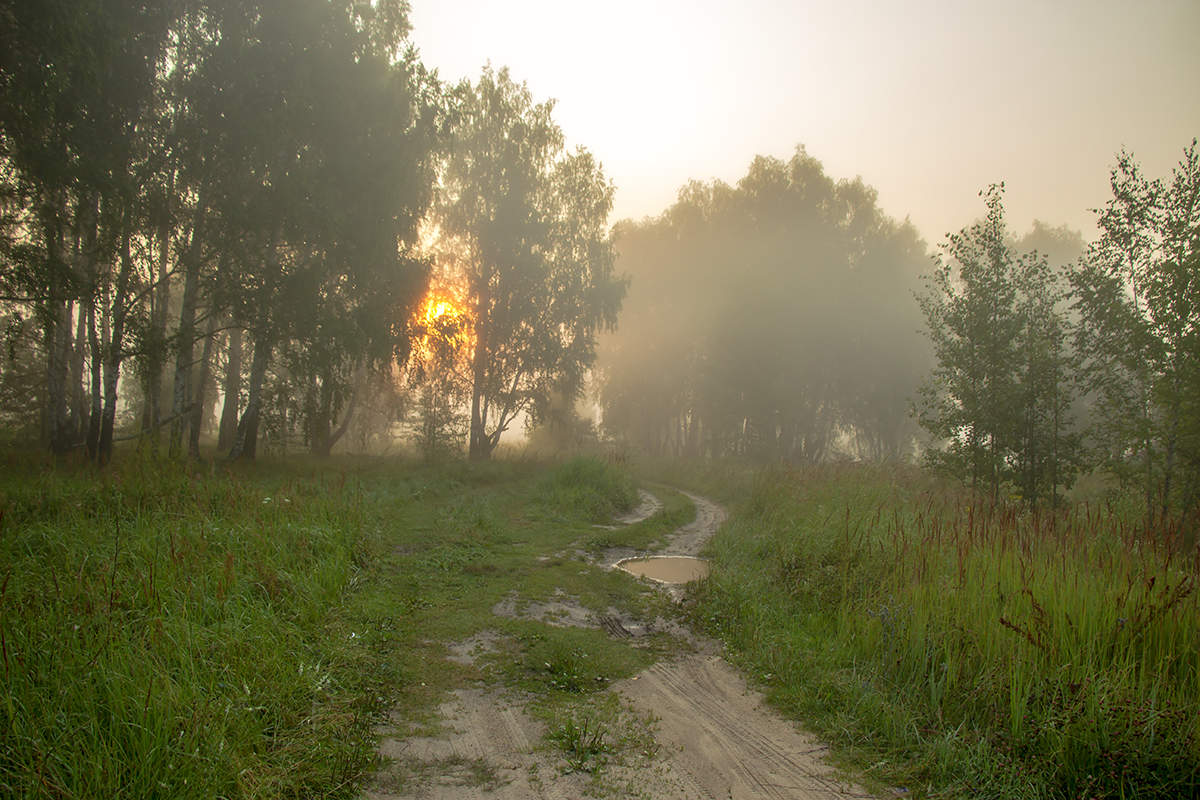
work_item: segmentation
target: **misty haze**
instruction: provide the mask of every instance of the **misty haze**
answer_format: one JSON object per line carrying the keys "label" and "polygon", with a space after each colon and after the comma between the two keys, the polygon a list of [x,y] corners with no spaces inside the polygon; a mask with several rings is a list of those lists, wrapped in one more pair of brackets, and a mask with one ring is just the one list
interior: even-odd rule
{"label": "misty haze", "polygon": [[930,2],[563,3],[546,0],[0,0],[0,796],[19,798],[842,798],[1200,798],[1200,104],[1195,103],[1200,9],[1194,2],[945,4]]}

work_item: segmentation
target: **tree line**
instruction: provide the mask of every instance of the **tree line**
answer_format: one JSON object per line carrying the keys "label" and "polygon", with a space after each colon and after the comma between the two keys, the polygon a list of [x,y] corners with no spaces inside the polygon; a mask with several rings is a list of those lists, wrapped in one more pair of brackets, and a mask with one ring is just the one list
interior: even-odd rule
{"label": "tree line", "polygon": [[[539,404],[551,383],[578,394],[579,377],[593,358],[596,329],[614,321],[624,284],[614,276],[606,222],[612,187],[587,151],[566,152],[549,103],[539,104],[504,70],[485,69],[477,84],[444,85],[408,42],[407,4],[401,0],[47,0],[37,3],[5,3],[0,18],[0,308],[6,340],[0,389],[6,433],[36,435],[58,455],[79,447],[100,464],[111,458],[120,408],[134,411],[136,433],[155,447],[164,434],[170,452],[198,454],[201,432],[219,409],[219,447],[234,457],[253,457],[262,435],[298,435],[315,453],[327,453],[373,403],[385,432],[405,405],[401,382],[419,376],[408,364],[414,341],[428,334],[417,312],[433,275],[455,272],[471,331],[471,452],[486,457],[517,414]],[[460,253],[458,263],[441,263],[426,238],[439,238],[438,254]]]}
{"label": "tree line", "polygon": [[1077,259],[1051,259],[1053,236],[1028,249],[1015,246],[1005,227],[1002,184],[985,190],[986,217],[943,242],[920,300],[938,363],[921,390],[920,420],[938,445],[931,460],[996,498],[1006,490],[1033,505],[1056,501],[1082,470],[1101,468],[1141,493],[1149,522],[1194,518],[1200,493],[1200,164],[1194,139],[1167,180],[1147,179],[1129,152],[1120,153],[1110,175],[1112,196],[1097,213],[1099,236]]}
{"label": "tree line", "polygon": [[860,181],[833,181],[802,147],[788,161],[758,157],[738,184],[691,182],[662,216],[617,226],[618,265],[633,281],[619,330],[604,338],[597,388],[605,430],[616,440],[650,453],[808,462],[838,458],[903,458],[917,454],[996,499],[1012,495],[1034,506],[1057,503],[1082,473],[1099,470],[1140,491],[1150,519],[1195,514],[1200,496],[1200,174],[1194,141],[1168,179],[1148,180],[1129,153],[1121,153],[1111,174],[1112,197],[1097,213],[1099,237],[1088,245],[1077,232],[1035,221],[1031,231],[1017,236],[1006,224],[1002,183],[982,191],[985,215],[939,244],[932,257],[911,225],[890,220],[876,205],[874,191]]}

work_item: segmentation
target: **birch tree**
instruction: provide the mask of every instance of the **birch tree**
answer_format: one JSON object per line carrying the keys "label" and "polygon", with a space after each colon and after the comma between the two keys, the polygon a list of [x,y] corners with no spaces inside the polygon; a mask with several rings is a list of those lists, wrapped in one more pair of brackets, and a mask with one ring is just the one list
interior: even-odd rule
{"label": "birch tree", "polygon": [[521,412],[537,414],[557,389],[574,398],[581,391],[584,374],[594,361],[596,330],[614,324],[626,286],[613,272],[613,250],[607,225],[614,189],[588,151],[565,152],[562,132],[552,119],[553,102],[535,103],[527,86],[514,82],[505,68],[497,72],[487,67],[476,85],[461,84],[455,92],[456,126],[443,172],[444,194],[439,208],[440,232],[463,243],[458,267],[466,284],[473,331],[469,436],[470,457],[487,458]]}

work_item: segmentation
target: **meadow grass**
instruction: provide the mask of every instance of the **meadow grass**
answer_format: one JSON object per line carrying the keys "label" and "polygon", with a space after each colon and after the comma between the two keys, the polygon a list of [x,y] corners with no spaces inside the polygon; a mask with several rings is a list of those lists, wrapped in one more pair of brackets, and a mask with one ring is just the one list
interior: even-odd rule
{"label": "meadow grass", "polygon": [[[593,606],[642,602],[636,584],[574,563],[538,564],[536,556],[585,535],[597,513],[627,504],[635,493],[627,478],[605,464],[447,463],[434,467],[368,459],[294,460],[243,467],[181,464],[130,454],[108,471],[41,469],[10,459],[0,483],[0,794],[7,797],[141,798],[354,797],[376,763],[374,730],[384,711],[412,720],[430,719],[445,691],[472,675],[445,660],[447,645],[492,623],[491,606],[518,589],[524,597],[544,596],[563,586]],[[613,651],[605,667],[616,678],[640,667],[645,658]],[[527,632],[524,647],[541,655],[562,634]]]}
{"label": "meadow grass", "polygon": [[915,469],[889,466],[834,466],[810,470],[765,472],[710,547],[715,564],[694,612],[701,624],[724,641],[781,707],[803,719],[880,783],[903,786],[916,796],[1067,798],[1188,797],[1200,794],[1200,558],[1194,542],[1178,529],[1143,530],[1137,514],[1112,503],[1038,514],[1015,505],[990,506]]}

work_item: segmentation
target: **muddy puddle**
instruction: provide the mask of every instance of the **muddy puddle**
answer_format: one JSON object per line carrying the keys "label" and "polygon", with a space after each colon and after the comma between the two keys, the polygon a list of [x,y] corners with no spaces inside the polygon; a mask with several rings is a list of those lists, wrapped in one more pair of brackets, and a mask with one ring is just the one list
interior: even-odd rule
{"label": "muddy puddle", "polygon": [[706,560],[685,556],[654,556],[650,557],[622,559],[614,566],[634,575],[669,584],[681,584],[707,577],[709,573],[709,566]]}

